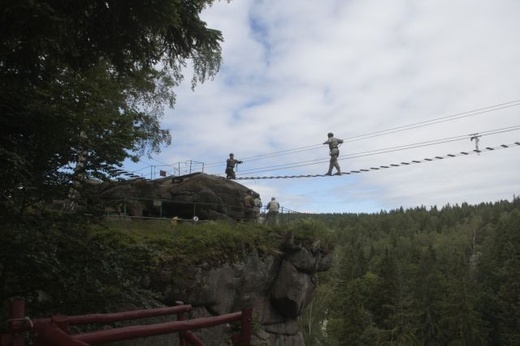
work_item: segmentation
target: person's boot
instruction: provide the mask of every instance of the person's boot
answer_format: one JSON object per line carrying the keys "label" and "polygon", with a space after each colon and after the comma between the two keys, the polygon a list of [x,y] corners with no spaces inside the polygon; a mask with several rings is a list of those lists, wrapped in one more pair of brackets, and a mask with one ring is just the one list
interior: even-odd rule
{"label": "person's boot", "polygon": [[334,167],[331,163],[329,166],[328,172],[324,175],[330,176],[332,175],[332,171]]}

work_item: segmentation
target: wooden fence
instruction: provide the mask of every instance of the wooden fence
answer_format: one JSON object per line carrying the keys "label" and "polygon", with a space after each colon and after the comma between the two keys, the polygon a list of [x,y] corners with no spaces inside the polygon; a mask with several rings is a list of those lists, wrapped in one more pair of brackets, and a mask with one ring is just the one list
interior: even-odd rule
{"label": "wooden fence", "polygon": [[[0,346],[24,346],[26,334],[30,336],[35,346],[86,346],[118,341],[175,333],[179,333],[179,342],[181,346],[193,345],[198,346],[204,345],[198,336],[194,334],[192,330],[212,327],[232,322],[241,322],[241,332],[230,337],[235,346],[249,346],[251,341],[252,323],[252,308],[246,308],[239,312],[216,316],[191,319],[186,319],[186,313],[192,311],[192,306],[179,302],[176,306],[162,308],[139,310],[117,313],[80,315],[76,316],[56,315],[51,317],[32,320],[25,314],[25,302],[21,300],[11,301],[7,329],[7,333],[0,335]],[[167,322],[143,325],[135,325],[123,327],[75,334],[70,331],[71,326],[83,325],[104,324],[137,319],[163,316],[176,315],[176,320]]]}

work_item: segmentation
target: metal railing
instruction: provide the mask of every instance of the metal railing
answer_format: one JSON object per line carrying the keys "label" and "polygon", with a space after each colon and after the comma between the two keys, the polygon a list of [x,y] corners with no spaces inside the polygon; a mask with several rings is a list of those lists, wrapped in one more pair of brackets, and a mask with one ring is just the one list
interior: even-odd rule
{"label": "metal railing", "polygon": [[[160,219],[176,217],[183,220],[192,220],[196,217],[202,221],[205,218],[200,216],[211,210],[216,210],[230,219],[242,220],[242,212],[245,208],[240,205],[232,205],[220,203],[202,202],[183,202],[167,199],[133,198],[104,198],[120,206],[118,212],[107,213],[107,217],[118,218],[117,217],[143,219]],[[301,218],[306,214],[281,206],[278,215],[279,224],[287,223]],[[260,219],[264,222],[269,221],[268,212],[265,207],[259,209]],[[177,213],[170,211],[177,208]]]}

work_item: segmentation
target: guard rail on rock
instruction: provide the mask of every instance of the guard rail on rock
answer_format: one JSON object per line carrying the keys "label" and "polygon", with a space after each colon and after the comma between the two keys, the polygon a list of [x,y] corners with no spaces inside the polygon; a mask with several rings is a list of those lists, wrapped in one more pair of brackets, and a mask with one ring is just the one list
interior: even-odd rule
{"label": "guard rail on rock", "polygon": [[[239,312],[216,316],[192,319],[186,319],[185,313],[191,311],[192,306],[178,302],[178,306],[107,314],[96,314],[72,316],[56,315],[49,318],[32,320],[25,315],[25,302],[21,300],[11,302],[10,307],[8,325],[8,333],[0,335],[0,346],[24,346],[25,334],[31,332],[34,346],[85,346],[173,333],[179,333],[180,346],[194,345],[203,346],[203,342],[191,330],[212,327],[236,321],[241,322],[241,332],[231,336],[233,344],[237,346],[249,346],[251,341],[252,323],[252,308],[246,308]],[[144,325],[137,325],[83,333],[71,334],[69,327],[74,325],[97,324],[105,324],[142,318],[163,316],[176,314],[178,320],[174,321]]]}

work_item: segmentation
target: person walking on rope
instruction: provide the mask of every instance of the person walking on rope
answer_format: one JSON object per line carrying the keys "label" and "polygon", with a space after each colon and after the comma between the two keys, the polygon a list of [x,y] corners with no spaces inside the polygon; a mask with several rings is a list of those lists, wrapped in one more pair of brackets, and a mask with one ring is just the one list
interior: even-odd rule
{"label": "person walking on rope", "polygon": [[243,163],[243,161],[234,159],[234,154],[230,152],[229,157],[226,161],[226,167],[225,171],[227,179],[236,179],[236,175],[234,169],[237,164],[239,164]]}
{"label": "person walking on rope", "polygon": [[331,176],[333,168],[336,168],[337,172],[333,175],[342,175],[341,170],[338,162],[339,152],[339,146],[343,143],[343,139],[335,138],[333,133],[329,131],[328,135],[328,139],[322,144],[324,145],[328,144],[329,145],[330,153],[329,152],[330,158],[329,169],[327,173],[324,175],[328,175]]}

